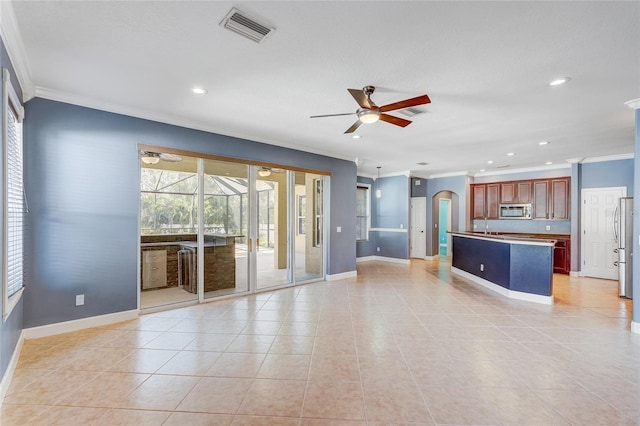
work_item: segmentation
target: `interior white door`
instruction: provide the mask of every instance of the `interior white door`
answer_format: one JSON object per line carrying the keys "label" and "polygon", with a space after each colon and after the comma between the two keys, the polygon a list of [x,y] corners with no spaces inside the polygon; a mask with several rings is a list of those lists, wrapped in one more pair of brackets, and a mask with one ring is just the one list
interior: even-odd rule
{"label": "interior white door", "polygon": [[411,197],[410,210],[410,227],[411,225],[410,233],[411,237],[410,242],[410,257],[424,259],[426,255],[426,197]]}
{"label": "interior white door", "polygon": [[610,187],[608,188],[599,188],[583,189],[581,195],[582,200],[581,229],[581,255],[582,263],[579,275],[600,278],[618,280],[618,269],[614,264],[618,256],[614,253],[615,245],[615,237],[613,227],[613,217],[619,198],[626,196],[626,187]]}

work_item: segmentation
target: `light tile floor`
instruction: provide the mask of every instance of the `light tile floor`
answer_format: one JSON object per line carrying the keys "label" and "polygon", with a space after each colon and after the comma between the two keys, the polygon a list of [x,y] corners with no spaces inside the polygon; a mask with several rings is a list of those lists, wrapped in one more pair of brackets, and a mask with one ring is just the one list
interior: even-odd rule
{"label": "light tile floor", "polygon": [[556,305],[552,307],[509,300],[450,274],[447,262],[412,261],[411,266],[376,262],[358,264],[358,279],[319,283],[146,315],[133,321],[25,342],[17,369],[2,408],[1,425],[137,425],[325,425],[440,424],[561,425],[637,425],[640,421],[640,336],[629,333],[631,303],[617,298],[615,282],[555,276]]}

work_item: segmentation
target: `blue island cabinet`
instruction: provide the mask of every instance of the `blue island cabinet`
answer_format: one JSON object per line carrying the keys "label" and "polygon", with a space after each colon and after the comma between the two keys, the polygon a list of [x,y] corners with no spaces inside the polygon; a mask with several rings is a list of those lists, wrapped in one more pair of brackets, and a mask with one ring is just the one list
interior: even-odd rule
{"label": "blue island cabinet", "polygon": [[483,235],[452,232],[452,272],[465,277],[485,287],[511,298],[546,304],[553,304],[552,288],[553,274],[553,256],[554,240]]}

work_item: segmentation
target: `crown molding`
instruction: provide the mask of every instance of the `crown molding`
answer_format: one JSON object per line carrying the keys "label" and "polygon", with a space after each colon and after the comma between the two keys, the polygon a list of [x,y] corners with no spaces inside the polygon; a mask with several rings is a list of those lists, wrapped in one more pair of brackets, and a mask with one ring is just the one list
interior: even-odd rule
{"label": "crown molding", "polygon": [[413,175],[416,177],[419,177],[427,179],[443,178],[448,177],[464,176],[468,176],[470,172],[466,171],[459,171],[455,172],[441,173],[436,174],[432,174],[427,176],[423,176],[417,173]]}
{"label": "crown molding", "polygon": [[640,109],[640,98],[638,98],[636,99],[630,100],[626,102],[625,103],[626,106],[630,108],[635,110]]}
{"label": "crown molding", "polygon": [[23,103],[34,97],[35,90],[26,53],[13,8],[12,2],[8,1],[0,1],[0,35],[5,46],[10,60],[13,66],[17,79],[22,91]]}
{"label": "crown molding", "polygon": [[586,158],[581,161],[582,164],[587,163],[591,163],[622,160],[635,158],[634,153],[627,153],[625,154],[620,154],[607,156],[595,157]]}
{"label": "crown molding", "polygon": [[553,170],[560,169],[569,168],[571,167],[569,163],[562,163],[564,164],[559,164],[539,166],[514,169],[508,169],[494,170],[483,172],[474,173],[473,177],[490,176],[501,175],[522,173]]}

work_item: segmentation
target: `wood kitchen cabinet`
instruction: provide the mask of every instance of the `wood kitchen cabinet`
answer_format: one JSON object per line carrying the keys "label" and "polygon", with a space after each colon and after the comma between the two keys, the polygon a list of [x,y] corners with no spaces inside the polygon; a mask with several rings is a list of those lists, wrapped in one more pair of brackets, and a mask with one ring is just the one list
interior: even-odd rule
{"label": "wood kitchen cabinet", "polygon": [[532,198],[531,189],[532,185],[531,181],[515,181],[511,182],[504,182],[500,183],[500,203],[505,204],[520,203],[518,204],[531,203],[532,201],[531,196]]}
{"label": "wood kitchen cabinet", "polygon": [[517,195],[516,182],[504,182],[500,184],[500,199],[502,204],[513,203],[517,203],[518,201]]}
{"label": "wood kitchen cabinet", "polygon": [[472,186],[472,219],[481,219],[485,218],[486,184],[477,184]]}
{"label": "wood kitchen cabinet", "polygon": [[499,217],[500,190],[499,184],[487,184],[486,189],[486,219],[498,219]]}
{"label": "wood kitchen cabinet", "polygon": [[549,198],[549,219],[558,219],[565,220],[570,218],[570,208],[569,204],[570,196],[570,178],[560,178],[556,179],[551,179],[550,184],[551,194]]}
{"label": "wood kitchen cabinet", "polygon": [[500,185],[496,183],[494,184],[476,184],[472,185],[472,219],[499,219],[500,190]]}
{"label": "wood kitchen cabinet", "polygon": [[472,184],[472,219],[499,219],[499,204],[532,204],[532,219],[563,220],[570,220],[570,177],[558,177],[560,178],[528,180],[477,184]]}
{"label": "wood kitchen cabinet", "polygon": [[517,202],[520,203],[532,203],[532,181],[520,181],[516,182],[516,186]]}
{"label": "wood kitchen cabinet", "polygon": [[549,189],[549,184],[548,180],[542,180],[538,181],[533,181],[533,195],[532,200],[533,206],[532,219],[548,219],[549,217],[548,213],[549,209],[548,202]]}
{"label": "wood kitchen cabinet", "polygon": [[570,239],[558,239],[555,244],[553,252],[553,256],[554,260],[553,265],[553,273],[570,274]]}

